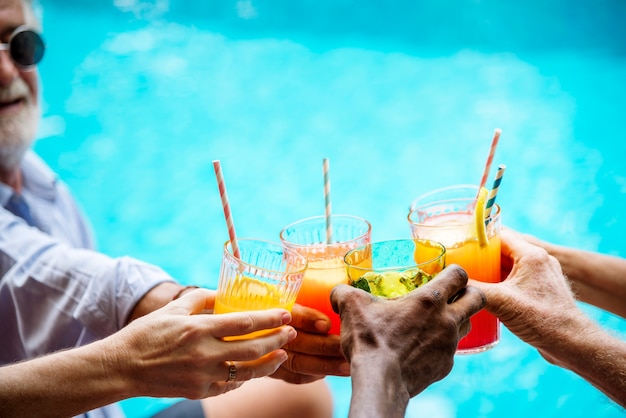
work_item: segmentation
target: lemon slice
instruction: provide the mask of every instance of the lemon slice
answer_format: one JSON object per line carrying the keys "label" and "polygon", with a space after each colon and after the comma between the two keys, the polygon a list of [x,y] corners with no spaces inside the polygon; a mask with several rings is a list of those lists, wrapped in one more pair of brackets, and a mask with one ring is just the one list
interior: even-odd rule
{"label": "lemon slice", "polygon": [[484,187],[482,187],[479,192],[474,213],[475,218],[475,222],[476,234],[480,247],[485,247],[488,243],[486,230],[486,226],[484,221],[485,215],[485,206],[488,194],[488,190]]}

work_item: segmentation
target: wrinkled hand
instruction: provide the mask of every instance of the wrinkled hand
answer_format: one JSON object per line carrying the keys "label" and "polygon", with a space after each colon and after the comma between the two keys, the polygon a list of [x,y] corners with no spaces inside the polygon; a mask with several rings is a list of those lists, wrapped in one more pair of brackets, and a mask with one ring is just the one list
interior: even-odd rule
{"label": "wrinkled hand", "polygon": [[290,383],[309,383],[321,379],[327,375],[349,376],[349,366],[341,350],[339,335],[327,334],[330,327],[330,322],[326,315],[314,309],[295,304],[292,310],[293,321],[289,324],[296,328],[298,336],[282,348],[288,353],[288,358],[272,376]]}
{"label": "wrinkled hand", "polygon": [[[286,352],[280,348],[296,337],[296,331],[290,326],[283,326],[292,320],[288,311],[278,309],[221,314],[202,314],[203,310],[213,308],[215,293],[204,289],[197,289],[157,310],[134,321],[120,331],[115,338],[109,338],[111,345],[109,362],[118,363],[120,376],[139,388],[144,396],[163,397],[181,397],[196,399],[217,395],[239,387],[244,381],[273,374],[287,358]],[[252,339],[225,342],[222,337],[244,335],[255,331],[276,328],[268,334]],[[229,374],[227,361],[233,361],[237,369],[235,381],[225,382]]]}
{"label": "wrinkled hand", "polygon": [[[503,228],[501,233],[502,239],[502,259],[503,273],[508,273],[508,277],[501,283],[485,283],[471,281],[472,285],[478,287],[485,293],[487,300],[486,309],[498,317],[509,330],[526,342],[540,349],[554,344],[553,338],[555,327],[567,327],[570,320],[581,316],[581,312],[576,305],[574,296],[557,260],[541,248],[531,243],[522,235],[509,229]],[[546,358],[550,359],[542,352]]]}
{"label": "wrinkled hand", "polygon": [[[411,398],[432,383],[441,379],[450,372],[459,339],[466,335],[470,328],[469,318],[484,306],[484,297],[478,289],[465,286],[468,280],[467,275],[459,266],[450,265],[429,283],[397,299],[384,299],[347,285],[340,285],[334,288],[331,294],[332,308],[340,314],[342,323],[341,332],[342,350],[351,363],[353,380],[353,386],[363,384],[382,384],[386,382],[359,382],[354,379],[367,379],[378,374],[378,370],[390,366],[401,371],[401,378]],[[364,368],[357,373],[356,367]]]}

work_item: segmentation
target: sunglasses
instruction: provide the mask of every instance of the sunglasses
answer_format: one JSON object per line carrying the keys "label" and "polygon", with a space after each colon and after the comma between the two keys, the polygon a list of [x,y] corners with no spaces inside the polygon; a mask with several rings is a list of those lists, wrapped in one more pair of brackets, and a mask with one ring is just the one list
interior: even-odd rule
{"label": "sunglasses", "polygon": [[14,30],[9,39],[8,43],[0,43],[0,50],[7,50],[11,58],[17,65],[23,69],[30,69],[39,63],[43,57],[45,49],[45,45],[41,35],[31,28],[26,26],[20,26]]}

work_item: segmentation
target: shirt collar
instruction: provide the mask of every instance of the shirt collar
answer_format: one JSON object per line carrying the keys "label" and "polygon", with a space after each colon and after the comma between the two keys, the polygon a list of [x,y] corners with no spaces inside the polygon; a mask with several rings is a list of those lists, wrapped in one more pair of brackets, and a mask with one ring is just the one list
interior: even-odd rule
{"label": "shirt collar", "polygon": [[13,189],[7,185],[1,182],[0,183],[0,206],[4,207],[6,205],[13,193]]}
{"label": "shirt collar", "polygon": [[57,175],[43,162],[43,160],[31,150],[28,150],[22,161],[21,166],[23,177],[23,187],[31,193],[41,198],[51,201],[55,200],[56,194]]}

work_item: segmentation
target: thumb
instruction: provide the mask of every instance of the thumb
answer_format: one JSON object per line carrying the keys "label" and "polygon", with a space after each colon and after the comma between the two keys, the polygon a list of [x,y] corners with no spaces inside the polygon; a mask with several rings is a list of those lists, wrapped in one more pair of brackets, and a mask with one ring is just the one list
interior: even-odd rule
{"label": "thumb", "polygon": [[331,304],[334,312],[340,315],[345,310],[350,310],[352,306],[359,305],[365,306],[380,298],[365,291],[346,284],[339,284],[332,289],[330,294]]}
{"label": "thumb", "polygon": [[498,283],[488,283],[475,280],[469,279],[467,284],[479,289],[484,294],[486,299],[486,303],[485,308],[492,313],[494,313],[493,310],[499,306],[498,302],[503,296],[502,290],[502,286]]}

